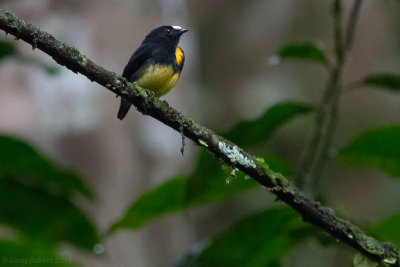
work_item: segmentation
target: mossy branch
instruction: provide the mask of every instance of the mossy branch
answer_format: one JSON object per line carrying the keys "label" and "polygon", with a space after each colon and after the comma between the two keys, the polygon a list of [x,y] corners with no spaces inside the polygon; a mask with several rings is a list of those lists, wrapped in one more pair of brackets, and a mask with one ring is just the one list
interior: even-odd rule
{"label": "mossy branch", "polygon": [[32,45],[33,49],[37,48],[48,54],[58,63],[77,73],[84,75],[90,80],[96,82],[118,95],[130,101],[141,113],[151,116],[172,128],[206,149],[222,160],[227,164],[244,172],[289,205],[301,215],[303,220],[319,227],[333,236],[354,248],[372,260],[381,263],[392,266],[400,266],[400,253],[392,244],[379,241],[364,234],[362,230],[348,221],[336,216],[331,208],[322,206],[306,195],[281,175],[272,171],[263,160],[246,152],[231,142],[217,135],[212,131],[196,123],[192,120],[184,116],[173,108],[166,102],[154,97],[147,91],[132,83],[128,83],[126,79],[97,65],[73,47],[57,40],[51,35],[19,19],[11,13],[5,10],[0,10],[0,29]]}

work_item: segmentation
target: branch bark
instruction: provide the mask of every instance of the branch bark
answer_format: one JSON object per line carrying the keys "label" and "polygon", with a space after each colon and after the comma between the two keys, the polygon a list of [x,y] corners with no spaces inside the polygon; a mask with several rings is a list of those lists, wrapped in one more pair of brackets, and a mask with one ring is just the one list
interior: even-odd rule
{"label": "branch bark", "polygon": [[103,86],[114,93],[131,101],[138,111],[145,115],[149,115],[179,132],[197,144],[208,150],[227,164],[244,172],[289,205],[301,215],[304,221],[319,227],[341,241],[347,244],[374,261],[391,266],[400,266],[400,253],[391,243],[381,242],[367,235],[358,227],[346,220],[336,216],[331,208],[323,206],[313,200],[301,191],[280,174],[272,171],[263,160],[248,153],[229,141],[217,135],[212,131],[196,123],[192,120],[184,116],[173,108],[166,102],[154,97],[147,91],[133,83],[128,83],[126,79],[95,64],[90,59],[83,55],[75,48],[65,43],[59,41],[54,37],[31,24],[24,22],[11,13],[5,10],[0,10],[0,29],[32,45],[33,49],[37,48],[48,54],[58,63],[77,73],[84,75],[90,80]]}

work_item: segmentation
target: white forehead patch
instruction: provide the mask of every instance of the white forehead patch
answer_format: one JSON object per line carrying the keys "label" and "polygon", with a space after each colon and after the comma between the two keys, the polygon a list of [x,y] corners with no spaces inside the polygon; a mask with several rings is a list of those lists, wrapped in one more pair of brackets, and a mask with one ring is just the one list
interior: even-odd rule
{"label": "white forehead patch", "polygon": [[182,27],[178,26],[176,26],[172,25],[171,27],[176,30],[182,30]]}

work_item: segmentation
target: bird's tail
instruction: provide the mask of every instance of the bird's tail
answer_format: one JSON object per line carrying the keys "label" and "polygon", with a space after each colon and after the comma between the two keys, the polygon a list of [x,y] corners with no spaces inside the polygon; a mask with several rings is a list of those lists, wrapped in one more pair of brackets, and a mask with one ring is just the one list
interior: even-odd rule
{"label": "bird's tail", "polygon": [[126,100],[123,98],[121,98],[121,102],[117,117],[121,120],[125,117],[129,110],[131,106],[131,103],[127,100]]}

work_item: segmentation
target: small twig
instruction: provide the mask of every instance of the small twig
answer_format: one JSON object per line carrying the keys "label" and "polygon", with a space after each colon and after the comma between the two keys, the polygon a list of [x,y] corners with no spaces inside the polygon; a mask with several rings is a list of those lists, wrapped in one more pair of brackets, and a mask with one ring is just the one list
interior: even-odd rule
{"label": "small twig", "polygon": [[180,149],[182,156],[184,156],[185,144],[185,137],[183,133],[183,129],[181,126],[179,130],[180,131],[181,137],[181,149]]}
{"label": "small twig", "polygon": [[333,7],[333,16],[334,32],[335,48],[337,64],[336,63],[337,67],[341,65],[343,63],[345,51],[343,42],[342,17],[342,7],[341,0],[334,0]]}
{"label": "small twig", "polygon": [[314,190],[318,188],[318,183],[315,178],[316,172],[315,170],[321,167],[321,158],[324,153],[323,151],[325,148],[327,131],[332,112],[332,96],[336,94],[335,90],[338,88],[338,84],[340,77],[341,68],[344,56],[344,51],[342,48],[342,30],[341,17],[342,13],[341,2],[340,0],[334,0],[333,7],[333,17],[336,61],[330,70],[331,70],[330,76],[323,94],[320,106],[316,115],[310,140],[301,159],[296,179],[296,184],[301,188],[307,187],[307,190],[310,184]]}
{"label": "small twig", "polygon": [[343,39],[342,19],[341,0],[335,0],[334,4],[335,36],[335,47],[337,62],[337,71],[335,80],[336,82],[331,89],[331,100],[330,113],[327,119],[328,121],[326,127],[323,141],[321,145],[321,151],[314,169],[312,177],[315,189],[319,189],[319,182],[326,163],[330,156],[330,152],[332,148],[334,136],[338,122],[339,108],[339,104],[342,87],[340,80],[341,72],[342,72],[347,52],[350,50],[353,37],[354,29],[362,2],[357,0],[356,1],[352,9],[350,18],[345,31],[347,33],[345,42],[342,41]]}
{"label": "small twig", "polygon": [[331,149],[338,120],[339,104],[342,87],[340,81],[347,52],[351,46],[351,42],[362,1],[356,0],[352,9],[349,21],[345,30],[346,34],[345,40],[343,42],[342,10],[341,0],[334,0],[332,10],[334,31],[335,49],[334,47],[336,62],[332,68],[328,82],[322,98],[319,111],[317,113],[314,125],[314,129],[309,143],[302,158],[298,174],[296,178],[296,184],[302,188],[306,185],[310,184],[314,192],[319,190],[319,182],[327,160],[329,159],[329,152]]}
{"label": "small twig", "polygon": [[30,44],[36,43],[37,48],[50,55],[55,61],[73,71],[86,76],[89,80],[94,81],[131,102],[139,111],[160,121],[194,141],[198,145],[203,147],[230,166],[240,170],[265,187],[282,201],[288,204],[302,216],[303,220],[319,227],[355,249],[372,260],[381,263],[385,263],[389,266],[400,266],[400,253],[391,243],[381,242],[364,234],[361,229],[347,221],[336,216],[332,210],[319,204],[306,195],[281,175],[274,172],[263,161],[248,153],[231,142],[217,135],[210,130],[196,123],[170,107],[168,103],[150,95],[143,89],[132,83],[128,83],[126,79],[97,65],[73,47],[57,40],[51,35],[40,30],[36,27],[21,20],[11,13],[0,9],[0,29],[17,37]]}
{"label": "small twig", "polygon": [[345,52],[343,40],[342,17],[342,9],[341,0],[334,0],[333,7],[333,15],[334,33],[335,47],[336,63],[332,71],[331,76],[326,89],[324,97],[324,105],[326,105],[326,111],[323,111],[322,116],[323,116],[321,125],[316,127],[321,127],[320,134],[320,141],[317,147],[317,151],[310,170],[310,176],[309,178],[313,187],[314,194],[319,191],[320,185],[319,185],[322,172],[325,166],[325,164],[328,158],[328,153],[333,141],[334,134],[338,119],[338,108],[340,96],[340,84],[341,74],[345,57]]}
{"label": "small twig", "polygon": [[346,35],[345,44],[346,49],[349,50],[351,47],[353,42],[354,36],[354,31],[358,16],[361,9],[361,6],[363,2],[362,0],[355,0],[355,2],[352,8],[349,19],[347,27]]}

